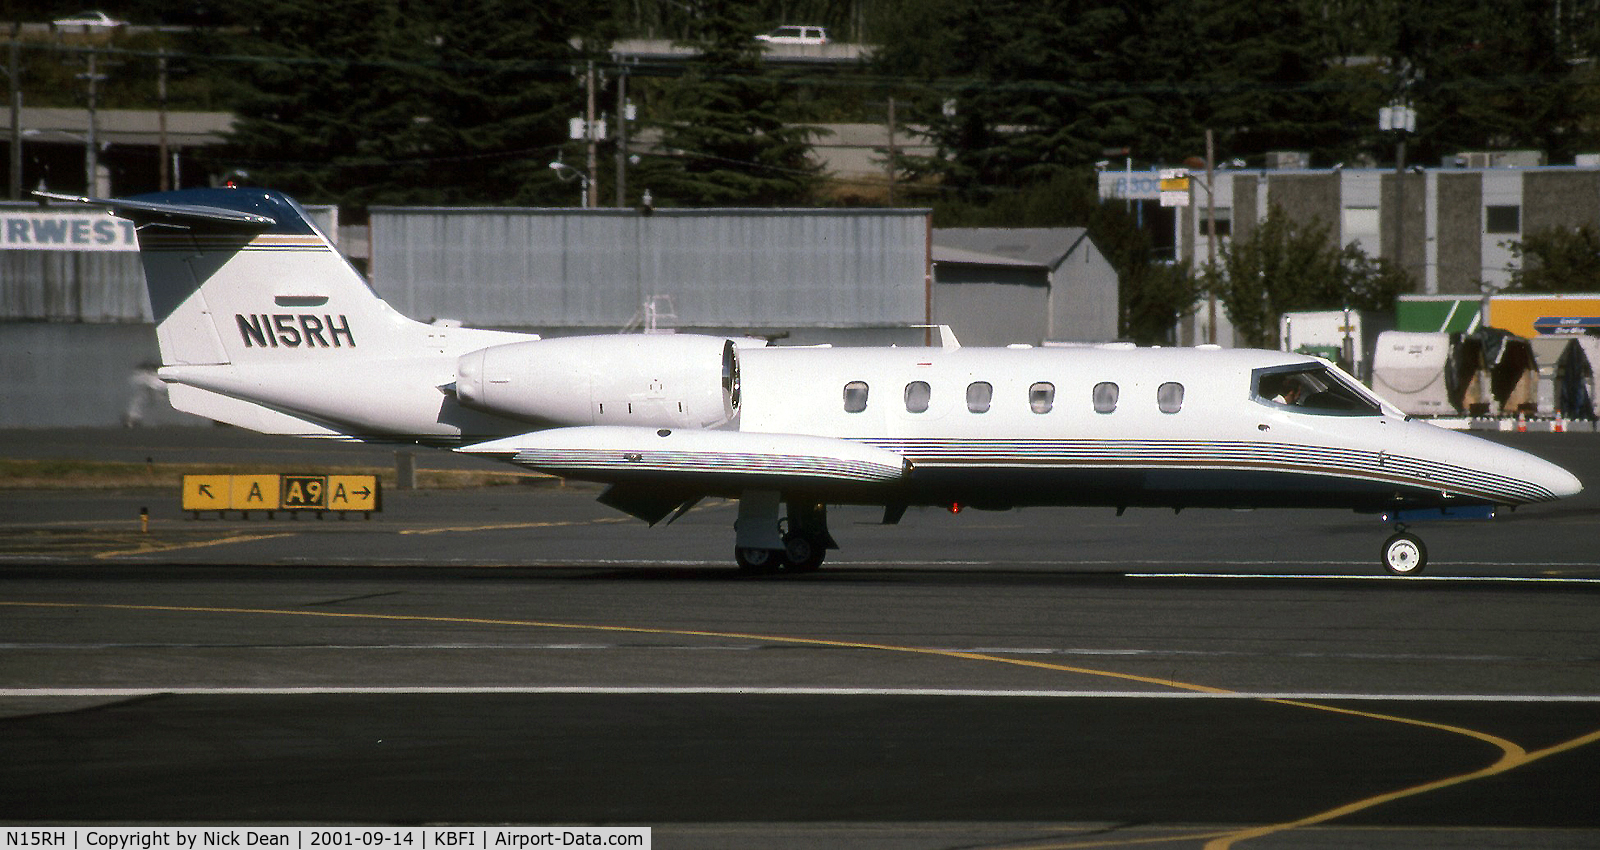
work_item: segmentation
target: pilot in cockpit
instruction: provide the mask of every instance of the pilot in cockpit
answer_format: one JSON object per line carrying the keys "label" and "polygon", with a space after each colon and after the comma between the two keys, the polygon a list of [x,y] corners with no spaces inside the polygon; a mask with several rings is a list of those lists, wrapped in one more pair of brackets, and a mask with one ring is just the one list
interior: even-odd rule
{"label": "pilot in cockpit", "polygon": [[1262,397],[1279,404],[1288,405],[1296,405],[1305,394],[1305,387],[1295,374],[1280,375],[1264,377],[1261,382],[1260,393]]}

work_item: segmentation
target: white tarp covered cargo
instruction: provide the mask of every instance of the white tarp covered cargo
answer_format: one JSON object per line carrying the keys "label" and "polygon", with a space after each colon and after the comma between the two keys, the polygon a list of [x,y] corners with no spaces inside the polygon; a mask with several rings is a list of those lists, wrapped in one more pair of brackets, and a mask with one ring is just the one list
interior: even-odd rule
{"label": "white tarp covered cargo", "polygon": [[1447,366],[1451,352],[1452,334],[1443,333],[1387,331],[1378,335],[1373,358],[1372,386],[1376,392],[1396,405],[1407,414],[1432,416],[1455,415],[1458,411],[1452,403],[1447,376]]}

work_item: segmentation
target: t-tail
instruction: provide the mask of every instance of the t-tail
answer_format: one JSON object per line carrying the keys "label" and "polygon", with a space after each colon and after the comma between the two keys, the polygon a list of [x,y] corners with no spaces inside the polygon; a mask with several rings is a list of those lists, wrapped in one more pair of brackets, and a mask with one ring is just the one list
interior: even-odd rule
{"label": "t-tail", "polygon": [[467,351],[535,336],[423,324],[403,316],[381,299],[295,201],[279,192],[253,188],[189,189],[120,199],[94,199],[42,194],[43,198],[93,203],[134,222],[163,365],[160,376],[169,383],[173,407],[215,420],[271,433],[454,442],[472,417],[458,408],[451,392],[456,357]]}

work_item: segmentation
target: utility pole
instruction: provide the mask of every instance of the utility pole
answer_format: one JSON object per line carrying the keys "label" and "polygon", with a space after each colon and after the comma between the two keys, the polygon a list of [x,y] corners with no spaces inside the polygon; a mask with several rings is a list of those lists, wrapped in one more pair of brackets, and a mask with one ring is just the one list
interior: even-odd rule
{"label": "utility pole", "polygon": [[896,105],[895,100],[892,96],[888,98],[887,119],[888,143],[887,177],[888,187],[888,204],[892,207],[895,203],[897,153],[896,132]]}
{"label": "utility pole", "polygon": [[1395,256],[1396,266],[1403,274],[1405,270],[1404,237],[1405,233],[1404,221],[1405,203],[1405,173],[1406,139],[1405,132],[1401,131],[1398,136],[1396,159],[1396,199],[1395,222]]}
{"label": "utility pole", "polygon": [[20,84],[20,23],[13,22],[9,44],[7,72],[10,91],[9,103],[10,109],[9,174],[9,195],[14,200],[22,200],[22,135],[21,120],[22,94]]}
{"label": "utility pole", "polygon": [[1406,156],[1407,134],[1415,131],[1416,113],[1406,100],[1402,99],[1380,110],[1379,130],[1395,132],[1397,138],[1395,184],[1395,208],[1392,216],[1394,223],[1393,256],[1397,268],[1405,272],[1404,235]]}
{"label": "utility pole", "polygon": [[617,79],[617,94],[616,109],[617,139],[615,161],[615,206],[620,208],[626,206],[626,174],[627,164],[628,104],[626,97],[627,72],[623,69],[619,71]]}
{"label": "utility pole", "polygon": [[97,108],[98,82],[106,77],[97,72],[97,51],[91,48],[87,54],[87,73],[79,76],[87,81],[87,116],[88,122],[85,149],[86,195],[93,196],[98,194],[98,147]]}
{"label": "utility pole", "polygon": [[158,54],[159,147],[159,190],[166,191],[172,188],[168,160],[167,96],[168,68],[166,51],[163,47]]}
{"label": "utility pole", "polygon": [[590,191],[586,192],[585,206],[598,206],[598,178],[597,153],[595,72],[593,59],[587,61],[586,82],[586,96],[587,101],[586,116],[587,165],[588,184]]}
{"label": "utility pole", "polygon": [[[1213,180],[1215,167],[1213,131],[1209,128],[1205,130],[1206,160],[1207,218],[1206,224],[1208,255],[1208,271],[1214,273],[1216,252],[1214,185]],[[1211,292],[1208,298],[1208,344],[1216,344],[1217,306],[1215,293]]]}

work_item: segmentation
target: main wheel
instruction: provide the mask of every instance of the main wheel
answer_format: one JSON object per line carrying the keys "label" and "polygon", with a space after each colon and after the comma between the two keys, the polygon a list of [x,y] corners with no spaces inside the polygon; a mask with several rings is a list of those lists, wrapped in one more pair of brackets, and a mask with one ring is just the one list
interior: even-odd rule
{"label": "main wheel", "polygon": [[748,547],[735,547],[735,560],[741,570],[747,573],[770,573],[779,571],[786,565],[785,552],[780,549],[771,549]]}
{"label": "main wheel", "polygon": [[1427,561],[1427,552],[1422,540],[1416,536],[1405,532],[1399,532],[1388,538],[1383,547],[1383,563],[1389,573],[1399,576],[1415,575],[1421,572]]}
{"label": "main wheel", "polygon": [[784,554],[788,568],[797,572],[810,572],[820,568],[825,558],[826,550],[824,545],[818,537],[802,533],[793,533],[784,537],[785,550]]}

